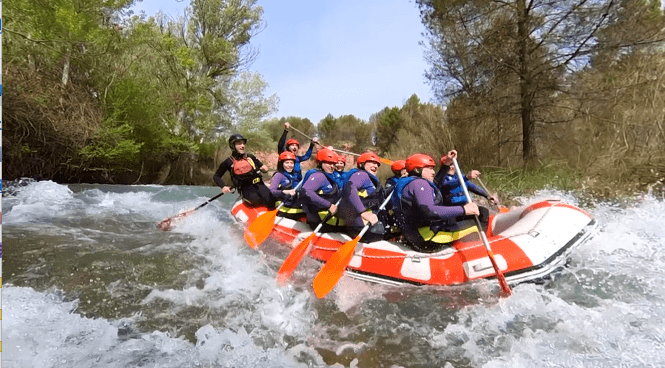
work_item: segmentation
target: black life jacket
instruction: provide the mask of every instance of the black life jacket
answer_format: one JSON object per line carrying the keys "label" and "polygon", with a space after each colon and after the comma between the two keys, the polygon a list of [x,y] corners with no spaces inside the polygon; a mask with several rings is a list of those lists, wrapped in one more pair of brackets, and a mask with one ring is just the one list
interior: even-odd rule
{"label": "black life jacket", "polygon": [[[358,188],[358,195],[360,198],[361,202],[366,209],[371,209],[373,213],[377,213],[379,209],[385,198],[383,188],[378,178],[369,172],[365,171],[370,179],[375,189],[370,195],[368,192],[369,186]],[[354,168],[348,172],[348,178],[361,169]]]}

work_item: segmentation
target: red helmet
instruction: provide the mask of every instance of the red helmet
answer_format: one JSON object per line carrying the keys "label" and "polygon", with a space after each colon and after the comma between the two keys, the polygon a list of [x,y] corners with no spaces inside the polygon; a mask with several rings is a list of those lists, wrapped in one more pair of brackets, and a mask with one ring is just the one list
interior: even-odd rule
{"label": "red helmet", "polygon": [[296,144],[298,147],[299,149],[300,145],[299,141],[293,138],[286,140],[285,148],[286,146],[287,150],[289,146],[293,144]]}
{"label": "red helmet", "polygon": [[316,157],[316,162],[323,162],[335,164],[338,160],[338,155],[333,151],[329,149],[325,148],[318,150]]}
{"label": "red helmet", "polygon": [[396,174],[399,174],[401,171],[402,170],[406,168],[406,160],[397,160],[392,163],[391,168],[392,172]]}
{"label": "red helmet", "polygon": [[421,169],[427,167],[435,167],[436,165],[434,160],[430,156],[423,154],[413,154],[406,159],[405,166],[409,173],[416,169]]}
{"label": "red helmet", "polygon": [[283,151],[279,156],[278,162],[284,161],[287,160],[296,160],[296,156],[291,152],[287,151]]}
{"label": "red helmet", "polygon": [[381,162],[379,156],[372,152],[367,152],[360,155],[357,160],[357,165],[360,169],[361,165],[363,165],[368,161],[376,162],[379,166]]}
{"label": "red helmet", "polygon": [[340,161],[346,163],[346,157],[343,155],[338,155],[338,162]]}

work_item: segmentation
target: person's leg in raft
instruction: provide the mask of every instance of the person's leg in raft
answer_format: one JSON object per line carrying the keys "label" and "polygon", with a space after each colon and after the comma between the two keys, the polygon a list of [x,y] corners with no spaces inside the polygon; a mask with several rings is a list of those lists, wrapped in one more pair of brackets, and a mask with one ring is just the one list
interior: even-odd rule
{"label": "person's leg in raft", "polygon": [[268,209],[274,209],[276,200],[272,195],[268,187],[262,183],[258,183],[247,186],[243,188],[242,193],[243,198],[249,203],[255,206],[259,206],[262,205],[268,207]]}

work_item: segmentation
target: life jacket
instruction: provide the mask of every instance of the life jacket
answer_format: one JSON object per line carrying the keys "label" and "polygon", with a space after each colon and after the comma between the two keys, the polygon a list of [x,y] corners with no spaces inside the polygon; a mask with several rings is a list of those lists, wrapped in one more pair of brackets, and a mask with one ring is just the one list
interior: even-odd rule
{"label": "life jacket", "polygon": [[[329,185],[321,187],[317,190],[317,194],[322,198],[332,203],[337,203],[341,196],[341,191],[337,183],[338,182],[334,172],[329,174],[322,170],[317,168],[307,171],[303,179],[303,183],[305,183],[313,173],[319,172],[323,173],[328,180]],[[343,226],[345,222],[333,215],[326,223],[331,225],[338,226]],[[321,220],[325,218],[328,214],[327,208],[317,212]],[[304,191],[304,190],[301,186],[301,191]],[[306,195],[301,192],[300,195]]]}
{"label": "life jacket", "polygon": [[[366,171],[365,171],[370,179],[371,183],[365,182],[362,187],[358,188],[358,195],[360,198],[361,202],[366,209],[371,209],[375,214],[385,199],[383,189],[378,178],[374,175]],[[351,176],[361,169],[355,168],[345,173],[346,182]]]}
{"label": "life jacket", "polygon": [[231,171],[231,178],[237,188],[241,188],[248,185],[262,182],[262,176],[257,171],[256,165],[252,159],[245,154],[240,160],[232,156],[229,157],[233,160]]}
{"label": "life jacket", "polygon": [[[446,175],[442,184],[441,183],[441,188],[445,188],[445,192],[443,194],[443,203],[447,205],[464,205],[467,201],[464,191],[456,175]],[[469,180],[465,177],[464,177],[465,182]]]}
{"label": "life jacket", "polygon": [[[281,173],[284,177],[278,185],[278,190],[286,190],[293,189],[297,186],[299,182],[296,177],[295,172],[290,173],[280,169],[279,173]],[[289,198],[283,200],[284,205],[279,208],[279,212],[284,213],[302,213],[303,211],[301,207],[298,202],[298,194],[296,191],[296,195]],[[273,173],[273,177],[277,172]]]}
{"label": "life jacket", "polygon": [[[470,233],[475,231],[475,229],[466,229],[460,232],[457,222],[454,218],[442,219],[432,222],[425,219],[423,217],[414,206],[413,199],[404,197],[402,192],[406,186],[413,181],[420,178],[411,176],[398,179],[395,188],[392,193],[391,202],[395,216],[395,220],[402,230],[407,239],[412,243],[416,242],[413,236],[408,235],[417,232],[424,241],[433,241],[441,243],[447,243],[460,238]],[[443,198],[439,189],[430,181],[426,180],[434,191],[434,196],[433,201],[435,205],[443,205]]]}

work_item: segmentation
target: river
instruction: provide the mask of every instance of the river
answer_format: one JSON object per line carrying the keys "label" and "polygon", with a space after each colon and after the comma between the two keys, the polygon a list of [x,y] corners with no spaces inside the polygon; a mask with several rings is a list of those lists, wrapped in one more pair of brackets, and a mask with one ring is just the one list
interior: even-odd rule
{"label": "river", "polygon": [[182,221],[169,233],[155,227],[162,219],[198,205],[220,192],[216,187],[159,186],[63,185],[48,181],[3,183],[2,367],[422,367],[665,367],[665,201],[643,194],[618,204],[585,200],[583,206],[572,194],[549,190],[521,200],[525,202],[557,196],[590,212],[600,224],[593,238],[574,251],[566,268],[544,282],[515,285],[511,297],[501,298],[495,280],[453,287],[381,286],[345,277],[325,299],[316,298],[310,284],[322,264],[306,258],[285,288],[276,286],[275,275],[288,251],[268,240],[257,252],[243,242],[243,227],[229,215],[237,194],[226,194]]}

